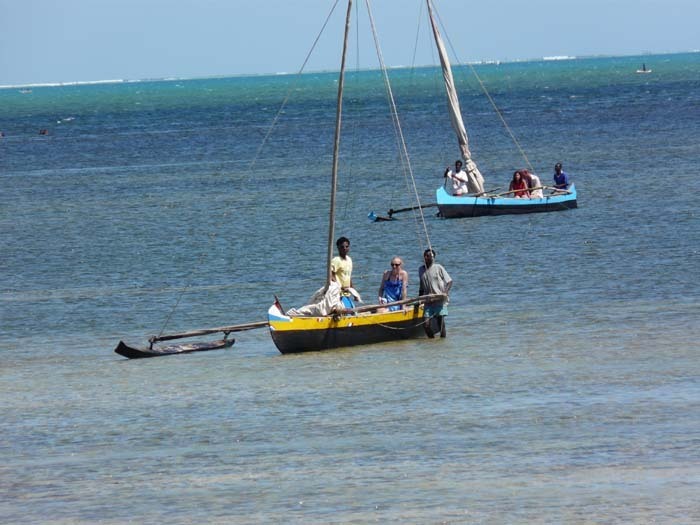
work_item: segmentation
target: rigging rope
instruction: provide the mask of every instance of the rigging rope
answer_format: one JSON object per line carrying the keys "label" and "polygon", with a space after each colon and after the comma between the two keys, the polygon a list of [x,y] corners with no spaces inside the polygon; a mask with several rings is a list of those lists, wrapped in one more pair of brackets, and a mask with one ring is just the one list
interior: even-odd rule
{"label": "rigging rope", "polygon": [[[170,295],[183,290],[183,286],[166,286],[155,288],[134,287],[130,288],[122,287],[107,287],[71,289],[31,290],[20,289],[9,292],[0,292],[0,300],[10,303],[23,303],[52,300],[90,300],[123,295],[131,297],[138,296]],[[188,286],[187,291],[194,292],[223,291],[234,288],[250,290],[262,286],[268,287],[280,283],[276,278],[269,280],[247,280],[243,282],[225,283],[206,285]],[[285,283],[301,284],[308,288],[311,285],[319,283],[316,277],[307,278],[285,279]],[[374,279],[377,275],[368,273],[361,273],[356,276],[359,281]]]}
{"label": "rigging rope", "polygon": [[[351,125],[352,127],[350,149],[350,153],[348,156],[349,161],[344,161],[344,166],[347,166],[346,171],[343,175],[344,180],[349,180],[351,184],[345,194],[345,200],[342,212],[342,218],[347,218],[351,206],[355,203],[357,193],[355,190],[355,178],[353,175],[353,170],[354,166],[353,161],[355,154],[357,142],[357,125],[355,120]],[[355,18],[357,21],[355,24],[355,79],[356,85],[360,84],[359,74],[360,68],[360,53],[359,38],[360,34],[359,21],[359,4],[354,4],[355,12]],[[351,101],[346,101],[346,107],[352,107]]]}
{"label": "rigging rope", "polygon": [[[295,80],[290,87],[280,107],[248,167],[248,181],[251,178],[253,169],[256,164],[265,145],[284,109],[306,66],[315,48],[333,13],[340,0],[336,0],[330,10],[324,22],[300,68],[295,77]],[[189,273],[186,280],[186,284],[179,294],[175,303],[166,317],[164,323],[158,336],[162,335],[168,323],[175,311],[178,307],[184,295],[190,287],[194,273],[199,267],[206,256],[206,252],[203,253],[198,262]],[[215,236],[213,233],[209,238],[211,242]],[[225,217],[229,212],[224,212]]]}
{"label": "rigging rope", "polygon": [[[366,5],[375,46],[390,104],[392,119],[394,123],[395,129],[399,142],[399,146],[403,154],[401,158],[404,175],[408,174],[410,178],[410,185],[409,190],[412,190],[418,206],[418,214],[423,228],[423,232],[429,248],[432,247],[415,180],[408,151],[400,122],[396,105],[388,75],[388,73],[381,50],[370,4],[370,0],[365,0]],[[408,186],[408,177],[406,180]]]}
{"label": "rigging rope", "polygon": [[422,16],[423,10],[423,3],[422,0],[419,4],[418,24],[416,30],[416,34],[414,42],[414,47],[412,59],[411,64],[411,68],[412,74],[414,69],[417,51],[420,33]]}
{"label": "rigging rope", "polygon": [[306,57],[295,76],[294,82],[290,87],[281,105],[253,158],[248,168],[249,172],[253,169],[259,158],[263,148],[266,144],[268,139],[277,123],[290,97],[292,92],[295,88],[316,46],[340,0],[336,0],[330,10]]}

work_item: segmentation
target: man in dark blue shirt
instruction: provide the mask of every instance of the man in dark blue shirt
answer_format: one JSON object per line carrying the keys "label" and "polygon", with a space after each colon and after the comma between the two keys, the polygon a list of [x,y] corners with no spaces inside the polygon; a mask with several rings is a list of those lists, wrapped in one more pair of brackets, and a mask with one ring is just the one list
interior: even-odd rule
{"label": "man in dark blue shirt", "polygon": [[567,174],[562,170],[562,164],[558,162],[555,166],[554,183],[555,188],[565,190],[569,189],[570,183],[569,178]]}

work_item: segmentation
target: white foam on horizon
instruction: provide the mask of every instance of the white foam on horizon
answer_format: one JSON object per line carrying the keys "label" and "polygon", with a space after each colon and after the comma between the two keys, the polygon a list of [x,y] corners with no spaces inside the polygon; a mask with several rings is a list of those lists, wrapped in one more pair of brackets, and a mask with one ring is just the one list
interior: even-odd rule
{"label": "white foam on horizon", "polygon": [[82,85],[105,84],[122,83],[128,81],[123,79],[110,79],[106,80],[86,81],[56,82],[38,83],[18,84],[0,85],[0,89],[17,89],[41,87],[54,87],[69,86]]}
{"label": "white foam on horizon", "polygon": [[[286,71],[279,71],[271,73],[241,73],[222,75],[183,77],[150,78],[136,79],[116,79],[85,81],[10,84],[0,85],[0,89],[22,89],[40,87],[50,87],[126,83],[162,82],[216,79],[275,76],[282,76],[294,74]],[[610,58],[617,57],[622,58],[644,56],[640,54],[626,54],[616,55],[601,54],[597,55],[588,55],[574,56],[564,55],[544,56],[540,58],[505,59],[492,59],[470,60],[453,65],[499,65],[515,63],[545,61],[572,60],[591,58]],[[691,53],[700,53],[700,48],[684,51],[646,53],[656,56]],[[314,74],[336,72],[336,70],[320,70],[316,71],[305,71],[304,73]],[[440,67],[439,64],[425,64],[421,65],[409,66],[415,68]],[[388,66],[392,69],[408,69],[408,66],[397,65],[399,66]],[[376,67],[361,68],[362,71],[374,71]]]}
{"label": "white foam on horizon", "polygon": [[542,57],[542,60],[546,61],[561,60],[569,60],[576,59],[576,57],[574,56],[560,55],[556,56],[546,56]]}

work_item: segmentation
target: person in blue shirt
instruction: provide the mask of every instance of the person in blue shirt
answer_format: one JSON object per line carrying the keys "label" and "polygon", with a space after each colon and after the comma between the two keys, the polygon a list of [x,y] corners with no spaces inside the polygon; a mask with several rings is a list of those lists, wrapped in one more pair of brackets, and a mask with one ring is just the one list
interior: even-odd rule
{"label": "person in blue shirt", "polygon": [[[407,298],[408,273],[402,267],[403,261],[398,256],[391,259],[391,270],[384,271],[378,294],[379,303],[381,304],[399,301],[403,300]],[[389,307],[389,311],[395,311],[403,309],[404,305],[394,305]]]}
{"label": "person in blue shirt", "polygon": [[555,188],[563,190],[567,190],[570,185],[570,181],[568,176],[563,170],[562,163],[558,162],[554,167],[555,171],[554,176],[554,183]]}

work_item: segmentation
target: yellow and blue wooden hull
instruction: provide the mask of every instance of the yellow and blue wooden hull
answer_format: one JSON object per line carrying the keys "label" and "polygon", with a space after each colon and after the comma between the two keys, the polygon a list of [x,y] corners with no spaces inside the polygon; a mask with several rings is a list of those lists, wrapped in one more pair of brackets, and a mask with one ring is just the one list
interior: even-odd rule
{"label": "yellow and blue wooden hull", "polygon": [[274,303],[268,310],[269,329],[274,343],[282,354],[326,350],[338,348],[425,337],[424,324],[424,308],[422,303],[398,311],[374,313],[366,312],[348,315],[313,317],[288,317]]}

